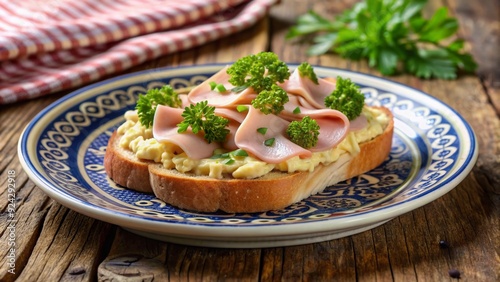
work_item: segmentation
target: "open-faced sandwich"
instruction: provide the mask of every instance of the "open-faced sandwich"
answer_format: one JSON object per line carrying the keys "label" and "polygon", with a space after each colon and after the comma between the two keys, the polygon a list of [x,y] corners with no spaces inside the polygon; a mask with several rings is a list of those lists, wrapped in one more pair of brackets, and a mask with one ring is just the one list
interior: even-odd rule
{"label": "open-faced sandwich", "polygon": [[242,58],[185,93],[178,93],[170,86],[151,90],[139,97],[135,111],[126,111],[126,121],[112,134],[107,147],[104,164],[108,176],[119,185],[142,192],[153,193],[164,202],[183,209],[201,212],[258,212],[281,209],[319,192],[329,186],[366,172],[380,165],[390,152],[393,132],[393,116],[385,107],[371,107],[364,104],[364,96],[352,81],[339,77],[334,79],[317,77],[312,66],[305,62],[292,71],[273,52],[264,52]]}

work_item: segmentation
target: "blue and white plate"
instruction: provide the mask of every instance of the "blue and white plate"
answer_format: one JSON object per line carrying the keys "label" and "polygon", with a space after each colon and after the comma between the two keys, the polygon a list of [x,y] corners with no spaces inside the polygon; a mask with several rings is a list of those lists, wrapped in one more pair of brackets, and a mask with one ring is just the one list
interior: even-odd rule
{"label": "blue and white plate", "polygon": [[124,121],[123,112],[134,108],[137,97],[149,89],[169,84],[176,88],[191,86],[199,83],[221,69],[223,65],[196,66],[149,70],[118,77],[86,87],[60,99],[37,115],[25,128],[18,146],[19,157],[23,167],[31,179],[52,198],[71,209],[91,217],[121,226],[133,232],[156,239],[189,245],[236,248],[271,247],[303,244],[334,239],[368,230],[424,205],[447,193],[465,178],[476,162],[478,149],[474,134],[470,126],[458,113],[442,102],[416,89],[377,77],[339,69],[315,67],[317,74],[324,77],[346,76],[360,85],[368,104],[387,106],[395,115],[395,132],[391,154],[382,165],[372,171],[331,187],[320,193],[282,210],[251,214],[194,213],[177,209],[150,195],[127,190],[114,184],[106,175],[103,168],[103,159],[109,135]]}

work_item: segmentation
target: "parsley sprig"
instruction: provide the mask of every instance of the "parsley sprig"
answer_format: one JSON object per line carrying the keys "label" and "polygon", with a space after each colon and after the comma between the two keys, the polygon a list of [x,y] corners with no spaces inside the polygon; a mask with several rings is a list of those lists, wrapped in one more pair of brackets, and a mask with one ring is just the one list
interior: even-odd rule
{"label": "parsley sprig", "polygon": [[330,95],[326,97],[324,102],[326,107],[337,110],[343,113],[349,120],[353,120],[361,114],[364,104],[365,97],[360,91],[359,86],[358,86],[348,78],[343,78],[339,76],[336,82],[336,88]]}
{"label": "parsley sprig", "polygon": [[286,131],[287,135],[289,136],[291,141],[302,147],[307,149],[316,146],[319,137],[319,130],[320,128],[316,121],[308,116],[304,116],[301,120],[297,121],[292,121],[289,125]]}
{"label": "parsley sprig", "polygon": [[230,77],[229,82],[236,87],[231,91],[236,92],[242,91],[248,87],[253,87],[253,88],[257,94],[264,90],[270,90],[273,85],[278,82],[284,82],[284,80],[289,78],[290,75],[288,67],[285,63],[281,61],[275,53],[271,52],[261,52],[254,55],[249,55],[241,58],[227,69],[227,73]]}
{"label": "parsley sprig", "polygon": [[214,142],[223,142],[229,133],[229,129],[226,128],[229,122],[229,120],[223,117],[215,115],[215,107],[209,106],[207,101],[203,101],[195,104],[192,104],[185,108],[182,114],[184,120],[178,124],[178,133],[184,133],[190,126],[193,134],[198,134],[198,132],[204,132],[204,137],[209,143]]}
{"label": "parsley sprig", "polygon": [[252,106],[267,115],[271,113],[278,114],[284,109],[284,105],[289,99],[285,90],[275,83],[284,81],[289,78],[290,74],[287,64],[280,60],[276,54],[272,52],[261,52],[254,55],[250,55],[240,58],[227,69],[227,73],[229,76],[229,82],[236,87],[230,90],[237,93],[251,86],[258,96],[251,102]]}
{"label": "parsley sprig", "polygon": [[300,64],[297,69],[298,69],[300,76],[309,78],[311,81],[317,85],[319,84],[319,82],[316,73],[315,73],[313,68],[309,63],[305,62],[304,62]]}
{"label": "parsley sprig", "polygon": [[284,110],[284,104],[288,102],[289,98],[287,93],[284,89],[277,85],[272,85],[271,89],[262,91],[257,95],[255,99],[251,101],[252,106],[260,111],[265,114],[278,114]]}
{"label": "parsley sprig", "polygon": [[331,21],[312,11],[308,12],[299,18],[297,24],[290,29],[286,36],[288,39],[312,35],[314,43],[307,52],[311,55],[319,55],[331,51],[339,54],[345,58],[353,60],[367,59],[370,67],[376,67],[383,75],[393,75],[403,70],[420,78],[430,78],[455,79],[459,70],[473,73],[478,66],[471,55],[463,51],[464,43],[463,39],[448,40],[458,31],[458,20],[449,16],[446,7],[439,8],[429,19],[423,17],[422,10],[428,0],[364,0]]}
{"label": "parsley sprig", "polygon": [[182,104],[182,102],[178,95],[170,85],[166,85],[159,89],[155,88],[148,90],[146,94],[140,95],[136,104],[136,109],[138,113],[139,120],[142,125],[148,128],[152,126],[157,105],[167,105],[173,107],[180,107]]}

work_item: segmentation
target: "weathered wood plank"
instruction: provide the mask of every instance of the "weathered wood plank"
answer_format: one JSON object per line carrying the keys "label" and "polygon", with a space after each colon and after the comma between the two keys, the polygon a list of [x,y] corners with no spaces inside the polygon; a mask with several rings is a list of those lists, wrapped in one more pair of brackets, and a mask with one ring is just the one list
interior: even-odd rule
{"label": "weathered wood plank", "polygon": [[[5,242],[5,246],[0,254],[3,262],[9,262],[0,265],[0,281],[13,281],[24,269],[39,236],[42,224],[48,211],[47,205],[50,200],[43,192],[30,182],[27,183],[26,175],[18,174],[20,170],[16,170],[16,199],[12,218],[8,207],[9,201],[1,201],[2,205],[2,212],[0,224],[1,235],[0,242]],[[7,179],[7,172],[1,174],[3,180]],[[4,199],[8,199],[7,192],[0,195]],[[7,183],[2,181],[1,187],[6,187]],[[9,272],[10,268],[13,271]]]}
{"label": "weathered wood plank", "polygon": [[259,276],[260,263],[261,253],[261,249],[220,249],[210,248],[192,247],[174,244],[169,244],[166,261],[166,267],[169,272],[169,278],[174,281],[223,281],[227,280],[242,281],[257,281]]}
{"label": "weathered wood plank", "polygon": [[262,251],[260,277],[263,281],[280,281],[284,271],[287,271],[283,268],[284,254],[284,248],[269,248],[267,249],[263,249]]}
{"label": "weathered wood plank", "polygon": [[113,229],[111,225],[100,222],[72,211],[54,202],[52,202],[41,229],[40,235],[27,262],[23,272],[21,272],[18,278],[21,281],[56,281],[70,277],[87,280],[92,279],[95,275],[100,257],[102,256],[101,252],[106,252],[107,239],[110,233]]}
{"label": "weathered wood plank", "polygon": [[158,241],[147,239],[131,233],[119,228],[114,239],[112,247],[105,260],[98,266],[98,280],[101,281],[167,281],[169,277],[168,271],[164,266],[167,248],[166,244]]}
{"label": "weathered wood plank", "polygon": [[99,267],[99,281],[118,281],[130,279],[158,280],[163,281],[167,278],[171,280],[218,281],[229,279],[236,279],[240,281],[258,280],[260,261],[260,249],[251,250],[198,248],[166,243],[144,238],[120,229],[117,233],[112,247],[108,256]]}

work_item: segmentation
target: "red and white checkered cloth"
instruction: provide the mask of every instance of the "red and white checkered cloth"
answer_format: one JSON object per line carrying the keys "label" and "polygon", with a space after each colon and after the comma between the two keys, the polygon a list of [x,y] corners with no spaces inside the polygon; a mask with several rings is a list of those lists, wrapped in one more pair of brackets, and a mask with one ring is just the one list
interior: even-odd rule
{"label": "red and white checkered cloth", "polygon": [[144,62],[167,54],[197,46],[240,31],[254,24],[267,13],[276,0],[151,0],[22,0],[18,1],[0,0],[0,105],[45,95],[95,81],[107,75],[119,72]]}

